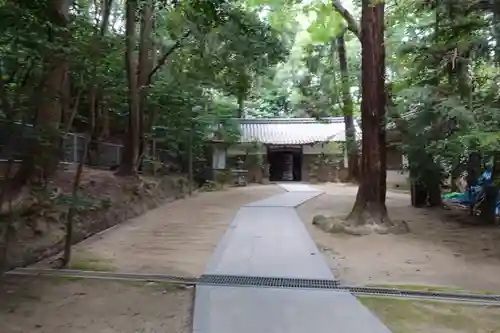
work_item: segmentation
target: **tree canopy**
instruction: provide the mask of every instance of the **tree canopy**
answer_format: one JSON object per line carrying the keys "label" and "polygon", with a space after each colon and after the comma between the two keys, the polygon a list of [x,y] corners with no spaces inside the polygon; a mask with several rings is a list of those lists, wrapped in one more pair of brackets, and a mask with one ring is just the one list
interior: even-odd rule
{"label": "tree canopy", "polygon": [[[18,179],[23,182],[30,179],[37,168],[49,177],[60,155],[57,142],[67,131],[90,132],[91,141],[116,141],[124,143],[129,156],[122,172],[135,173],[151,139],[156,138],[161,146],[183,158],[186,148],[187,129],[194,127],[196,154],[201,155],[203,137],[214,128],[214,124],[233,117],[319,116],[345,116],[347,124],[361,114],[362,95],[361,14],[366,1],[286,0],[190,0],[186,1],[162,0],[64,0],[53,2],[34,0],[1,0],[0,5],[0,23],[3,33],[0,39],[0,117],[2,122],[32,124],[36,134],[16,153],[29,162]],[[387,95],[387,129],[396,128],[403,136],[402,148],[410,159],[414,179],[433,179],[434,188],[445,172],[456,173],[462,169],[470,151],[482,151],[486,161],[498,151],[499,97],[498,79],[500,64],[499,1],[431,0],[384,1],[385,90]],[[352,158],[356,161],[357,147],[351,141]]]}

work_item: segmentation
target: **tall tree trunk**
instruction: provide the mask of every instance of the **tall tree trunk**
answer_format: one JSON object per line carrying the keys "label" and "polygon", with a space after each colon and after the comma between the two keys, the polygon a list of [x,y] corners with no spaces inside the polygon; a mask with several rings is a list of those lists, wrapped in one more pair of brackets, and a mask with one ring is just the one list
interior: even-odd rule
{"label": "tall tree trunk", "polygon": [[493,32],[496,43],[495,44],[495,61],[497,66],[500,67],[500,0],[493,0],[492,13],[493,11]]}
{"label": "tall tree trunk", "polygon": [[94,64],[92,71],[92,77],[89,83],[89,94],[88,98],[89,102],[89,118],[91,123],[89,128],[92,128],[90,143],[86,146],[89,151],[86,154],[90,165],[96,163],[95,157],[99,156],[99,146],[98,142],[101,137],[102,131],[98,130],[105,125],[102,125],[105,121],[99,111],[101,110],[100,103],[102,99],[98,98],[100,88],[97,79],[97,62],[101,60],[103,56],[101,45],[103,38],[107,33],[113,0],[102,0],[101,7],[101,17],[99,29],[96,33],[94,39],[94,44],[97,61]]}
{"label": "tall tree trunk", "polygon": [[[156,121],[158,112],[158,108],[156,106],[152,106],[150,112],[149,111],[146,121],[146,129],[150,136],[149,137],[151,145],[147,145],[148,142],[144,142],[144,148],[149,146],[152,158],[156,160],[157,158],[156,151],[157,153],[156,145],[156,141],[154,135],[154,128]],[[152,71],[156,60],[156,51],[157,49],[153,42],[150,48],[152,48],[150,65],[150,72]],[[148,74],[148,79],[147,83],[149,86],[151,77]],[[154,175],[156,175],[156,167],[154,167]]]}
{"label": "tall tree trunk", "polygon": [[353,181],[358,179],[358,154],[355,135],[355,131],[353,115],[353,103],[350,91],[350,86],[345,42],[344,33],[341,36],[337,38],[337,51],[339,56],[339,60],[342,88],[343,111],[344,117],[346,138],[346,147],[348,155],[348,180]]}
{"label": "tall tree trunk", "polygon": [[[2,221],[2,224],[0,224],[0,287],[2,286],[4,274],[9,268],[8,256],[8,252],[12,231],[13,218],[12,213],[12,205],[11,198],[8,198],[8,194],[9,186],[6,185],[11,181],[11,174],[12,166],[14,162],[12,156],[8,161],[7,167],[2,184],[0,191],[0,211],[3,211],[4,203],[6,201],[8,202],[7,215],[7,221]],[[4,199],[7,197],[7,200]]]}
{"label": "tall tree trunk", "polygon": [[245,101],[244,93],[239,93],[237,97],[238,111],[238,118],[245,118],[244,109],[244,99]]}
{"label": "tall tree trunk", "polygon": [[141,111],[143,111],[145,99],[147,96],[147,87],[149,84],[149,75],[153,68],[152,58],[153,48],[152,36],[153,30],[153,0],[145,0],[142,6],[141,17],[140,39],[139,60],[137,72],[138,74],[138,83],[141,90]]}
{"label": "tall tree trunk", "polygon": [[96,164],[96,159],[98,155],[98,145],[97,138],[96,134],[94,130],[96,126],[97,117],[96,113],[97,91],[96,86],[92,86],[90,89],[88,100],[89,107],[88,111],[89,123],[89,128],[93,129],[90,135],[90,142],[86,146],[89,151],[85,153],[87,160],[82,162],[84,163],[88,162],[91,166]]}
{"label": "tall tree trunk", "polygon": [[101,115],[102,117],[100,125],[100,129],[99,140],[102,141],[108,139],[110,135],[110,119],[108,106],[104,103],[106,102],[101,102],[100,106],[101,108]]}
{"label": "tall tree trunk", "polygon": [[77,169],[76,171],[72,189],[72,196],[70,206],[67,214],[66,227],[65,243],[61,266],[66,269],[71,261],[72,247],[74,240],[73,236],[74,232],[74,217],[76,213],[78,198],[78,194],[79,190],[85,162],[87,155],[89,151],[88,147],[92,138],[91,133],[93,133],[93,123],[89,123],[88,133],[86,133],[85,138],[83,150],[83,155],[78,163]]}
{"label": "tall tree trunk", "polygon": [[140,119],[139,98],[138,83],[136,69],[136,63],[134,55],[136,40],[135,36],[136,32],[136,12],[138,5],[137,0],[126,0],[126,39],[125,62],[128,84],[128,107],[129,111],[128,120],[128,127],[124,144],[124,151],[118,174],[123,175],[134,175],[137,173],[140,144]]}
{"label": "tall tree trunk", "polygon": [[[58,164],[60,143],[59,128],[61,122],[64,105],[65,86],[68,82],[68,68],[67,57],[63,51],[56,50],[45,55],[44,60],[44,73],[38,94],[38,104],[35,125],[38,137],[28,144],[30,148],[22,166],[15,177],[17,185],[23,186],[27,181],[44,182],[56,172]],[[63,28],[67,26],[69,19],[69,11],[72,0],[58,0],[49,2],[46,6],[47,12],[50,22],[55,28],[50,31],[49,35],[50,41],[58,43],[57,39],[67,41],[69,37],[67,32]]]}
{"label": "tall tree trunk", "polygon": [[108,29],[109,24],[109,20],[113,3],[113,0],[103,0],[102,3],[102,16],[100,24],[100,33],[101,37],[105,35]]}
{"label": "tall tree trunk", "polygon": [[139,159],[141,160],[147,146],[145,133],[151,130],[146,126],[150,123],[146,121],[146,105],[149,88],[149,75],[153,68],[152,58],[153,48],[152,36],[153,30],[153,0],[145,0],[142,6],[141,19],[140,40],[139,59],[137,72],[138,74],[139,98],[139,112],[140,142]]}
{"label": "tall tree trunk", "polygon": [[347,218],[348,223],[355,226],[368,225],[379,227],[383,225],[392,226],[391,220],[389,220],[385,203],[386,195],[386,153],[385,130],[386,97],[384,80],[385,72],[384,25],[384,5],[381,1],[373,4],[371,0],[362,0],[361,34],[362,52],[362,102],[361,106],[362,118],[362,151],[360,184],[355,202],[352,211]]}
{"label": "tall tree trunk", "polygon": [[[423,145],[411,151],[409,158],[411,186],[412,205],[416,207],[435,206],[440,206],[442,202],[441,197],[440,178],[441,174],[438,166],[434,161],[432,156]],[[444,9],[441,3],[437,3],[434,12],[434,39],[439,39],[440,34],[441,20],[443,16],[441,12]],[[453,85],[453,67],[450,61],[447,65],[447,78],[449,86]],[[436,87],[440,86],[440,77],[436,74],[428,83]],[[428,102],[424,101],[426,108],[431,109],[435,108],[435,102]],[[402,135],[407,139],[412,139],[406,132]],[[439,58],[435,66],[438,67],[441,60]],[[435,120],[431,123],[435,126]]]}

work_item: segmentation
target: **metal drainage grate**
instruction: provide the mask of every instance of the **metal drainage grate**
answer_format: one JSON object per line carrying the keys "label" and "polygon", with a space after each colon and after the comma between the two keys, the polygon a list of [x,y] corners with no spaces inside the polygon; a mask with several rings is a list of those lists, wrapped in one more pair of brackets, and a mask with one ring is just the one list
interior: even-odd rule
{"label": "metal drainage grate", "polygon": [[334,280],[312,279],[291,278],[277,277],[242,276],[230,275],[217,275],[207,274],[200,277],[197,284],[213,285],[236,286],[251,286],[264,287],[287,288],[318,289],[335,289],[339,287],[338,282]]}
{"label": "metal drainage grate", "polygon": [[8,272],[7,275],[50,276],[97,279],[114,280],[147,281],[151,281],[186,284],[194,285],[197,281],[197,278],[191,277],[185,277],[169,275],[155,274],[142,274],[128,273],[110,272],[88,271],[65,269],[44,269],[22,268],[18,268]]}
{"label": "metal drainage grate", "polygon": [[348,292],[357,295],[369,295],[387,297],[417,298],[454,301],[463,302],[482,302],[488,304],[500,304],[500,295],[490,295],[442,292],[423,291],[413,290],[402,290],[390,288],[364,287],[358,287],[339,285],[338,281],[330,280],[275,277],[242,276],[228,275],[203,275],[199,278],[156,274],[138,274],[128,273],[106,272],[85,271],[65,269],[46,269],[18,268],[6,273],[8,275],[54,276],[115,280],[154,281],[162,282],[177,283],[188,285],[202,284],[209,285],[234,286],[249,286],[283,288],[316,289],[326,289],[344,292]]}
{"label": "metal drainage grate", "polygon": [[339,289],[344,289],[354,294],[365,294],[385,296],[406,297],[433,298],[437,299],[458,300],[479,301],[500,302],[500,295],[490,295],[474,294],[460,293],[438,292],[427,291],[407,290],[403,290],[384,288],[360,287],[339,287]]}
{"label": "metal drainage grate", "polygon": [[216,275],[208,274],[202,276],[198,279],[197,284],[206,285],[233,286],[248,286],[263,287],[286,288],[311,289],[325,289],[351,293],[355,295],[366,295],[409,298],[415,297],[419,298],[441,300],[446,300],[462,302],[471,302],[500,303],[500,295],[489,295],[442,292],[407,290],[402,290],[387,288],[365,287],[356,287],[340,285],[338,281],[332,280],[291,278],[275,277],[241,276],[231,275]]}

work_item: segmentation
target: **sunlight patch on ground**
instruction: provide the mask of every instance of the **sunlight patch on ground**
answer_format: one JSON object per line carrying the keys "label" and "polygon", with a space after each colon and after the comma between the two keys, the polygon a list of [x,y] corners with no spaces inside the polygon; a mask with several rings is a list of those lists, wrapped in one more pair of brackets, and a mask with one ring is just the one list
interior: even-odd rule
{"label": "sunlight patch on ground", "polygon": [[468,305],[430,301],[401,300],[397,299],[374,297],[364,297],[357,297],[361,302],[383,321],[393,333],[495,333],[500,332],[500,321],[498,320],[500,313],[500,307],[490,306]]}
{"label": "sunlight patch on ground", "polygon": [[71,269],[89,271],[115,271],[116,269],[112,264],[112,260],[99,258],[94,256],[95,255],[88,253],[78,252],[74,254],[72,260],[70,261],[69,268]]}

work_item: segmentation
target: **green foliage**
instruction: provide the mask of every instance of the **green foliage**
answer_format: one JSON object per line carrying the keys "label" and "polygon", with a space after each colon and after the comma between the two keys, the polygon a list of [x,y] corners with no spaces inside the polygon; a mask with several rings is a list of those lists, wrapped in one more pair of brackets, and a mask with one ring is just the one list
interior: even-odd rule
{"label": "green foliage", "polygon": [[[281,6],[276,5],[282,1],[259,1],[257,8],[265,8],[269,11],[266,16],[271,25],[278,28],[282,31],[282,39],[290,49],[287,59],[262,75],[255,80],[247,99],[245,113],[251,117],[316,116],[314,117],[340,115],[341,109],[339,102],[341,83],[336,54],[332,41],[344,31],[346,24],[342,17],[332,9],[331,2],[326,0],[298,1]],[[358,90],[360,73],[360,46],[357,38],[347,35],[347,40],[349,72],[353,77],[349,80],[351,84],[350,88],[354,101],[359,102]],[[272,19],[276,15],[282,19],[278,24]]]}
{"label": "green foliage", "polygon": [[288,116],[292,107],[288,90],[284,87],[280,86],[279,82],[275,79],[276,71],[269,70],[256,80],[249,94],[248,100],[245,111],[246,115],[252,117],[279,117]]}
{"label": "green foliage", "polygon": [[391,85],[391,93],[395,107],[394,112],[401,114],[409,114],[403,128],[405,132],[404,149],[412,161],[413,170],[418,178],[428,176],[429,172],[438,175],[441,171],[452,172],[463,169],[469,153],[473,151],[482,151],[487,161],[492,154],[500,148],[498,130],[500,123],[499,111],[500,91],[493,82],[498,78],[500,62],[495,61],[494,55],[499,52],[489,40],[496,40],[489,27],[495,23],[494,8],[467,7],[471,4],[464,1],[444,2],[430,7],[418,2],[403,1],[392,5],[388,20],[395,24],[389,28],[391,37],[404,36],[404,44],[392,39],[388,49],[394,50],[394,56],[390,58],[389,68],[394,69]]}
{"label": "green foliage", "polygon": [[343,149],[342,145],[336,142],[330,142],[324,144],[324,148],[323,151],[325,155],[343,155]]}
{"label": "green foliage", "polygon": [[316,44],[325,44],[331,42],[331,40],[343,33],[345,26],[342,16],[335,10],[333,8],[330,3],[321,3],[311,8],[316,15],[316,17],[307,30],[311,37],[312,42]]}
{"label": "green foliage", "polygon": [[[227,141],[237,141],[238,134],[229,120],[237,115],[236,98],[248,95],[256,79],[269,68],[286,59],[287,52],[281,32],[260,18],[254,7],[261,4],[256,3],[243,7],[241,2],[222,0],[190,0],[186,1],[154,1],[153,67],[160,66],[148,88],[144,120],[151,123],[153,130],[145,136],[157,139],[158,148],[168,150],[182,161],[185,157],[190,128],[193,127],[193,144],[197,160],[202,160],[205,138],[213,132],[215,123],[224,125],[216,130]],[[62,117],[59,128],[63,130],[73,108],[77,106],[77,113],[71,131],[84,131],[94,116],[96,123],[96,136],[105,140],[121,138],[127,127],[128,89],[124,59],[124,1],[113,1],[107,30],[101,31],[103,2],[77,1],[73,4],[67,27],[57,27],[51,22],[52,8],[43,1],[21,1],[5,0],[0,2],[0,25],[3,33],[0,39],[0,118],[31,123],[37,119],[37,100],[42,90],[44,77],[48,69],[46,61],[55,54],[63,54],[67,61],[67,79],[63,85],[68,88],[61,91]],[[96,88],[96,115],[89,115],[91,88]],[[164,54],[169,54],[163,66],[159,62]],[[192,109],[198,106],[203,111],[193,115]],[[144,1],[139,1],[140,9]]]}
{"label": "green foliage", "polygon": [[72,203],[73,200],[77,200],[74,205],[75,210],[79,212],[92,211],[100,210],[109,208],[110,203],[109,200],[97,200],[93,198],[89,197],[85,197],[79,196],[75,198],[71,195],[66,194],[62,194],[56,198],[55,203],[57,205],[65,207],[69,207]]}
{"label": "green foliage", "polygon": [[[229,142],[236,142],[239,134],[230,119],[238,115],[239,103],[244,102],[244,113],[250,117],[328,116],[341,114],[341,84],[335,40],[342,33],[346,41],[350,91],[356,111],[360,103],[360,44],[356,37],[346,30],[346,21],[333,9],[330,1],[260,0],[190,0],[186,1],[154,1],[153,67],[160,66],[148,87],[144,119],[152,129],[146,136],[157,140],[158,148],[168,150],[180,160],[185,160],[188,137],[192,134],[196,159],[202,161],[205,137],[212,135]],[[405,122],[404,149],[418,169],[436,173],[442,169],[452,171],[461,165],[470,151],[481,150],[487,158],[499,149],[500,91],[497,84],[500,74],[499,13],[495,6],[481,2],[467,1],[439,2],[401,0],[386,2],[386,29],[387,81],[391,97],[390,114],[412,114]],[[0,118],[8,122],[17,121],[34,122],[37,118],[37,104],[48,68],[47,60],[56,55],[68,60],[66,90],[60,93],[63,109],[59,128],[63,129],[73,107],[78,106],[72,131],[83,131],[90,121],[90,90],[96,88],[96,129],[98,138],[110,139],[122,137],[127,125],[127,82],[124,67],[124,1],[113,1],[108,29],[100,32],[102,2],[74,1],[66,26],[58,25],[48,2],[3,0],[0,4],[0,27],[3,33],[0,37]],[[359,1],[348,7],[356,18]],[[158,63],[164,54],[168,54],[163,65]],[[201,112],[193,114],[194,107],[201,107]]]}

